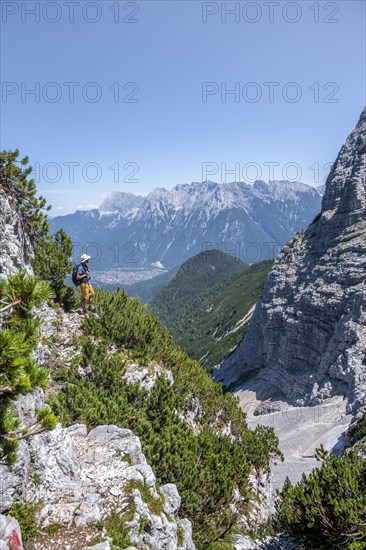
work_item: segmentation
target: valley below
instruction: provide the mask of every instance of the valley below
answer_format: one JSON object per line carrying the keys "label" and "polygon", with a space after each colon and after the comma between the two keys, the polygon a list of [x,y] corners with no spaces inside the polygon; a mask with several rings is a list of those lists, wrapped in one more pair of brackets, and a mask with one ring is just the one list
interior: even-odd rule
{"label": "valley below", "polygon": [[142,281],[146,281],[166,272],[166,270],[152,267],[151,268],[133,269],[125,269],[119,268],[103,270],[93,271],[93,279],[96,285],[102,287],[105,285],[115,285],[128,286]]}

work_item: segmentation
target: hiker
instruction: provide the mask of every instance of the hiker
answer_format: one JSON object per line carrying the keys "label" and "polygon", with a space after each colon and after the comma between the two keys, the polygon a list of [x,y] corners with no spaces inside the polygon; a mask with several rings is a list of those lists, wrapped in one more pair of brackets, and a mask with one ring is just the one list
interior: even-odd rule
{"label": "hiker", "polygon": [[86,253],[81,256],[81,263],[77,269],[77,274],[76,278],[79,283],[81,291],[81,305],[83,313],[85,313],[88,305],[89,311],[94,311],[93,303],[94,291],[92,286],[90,282],[91,277],[90,274],[90,270],[87,264],[90,258]]}

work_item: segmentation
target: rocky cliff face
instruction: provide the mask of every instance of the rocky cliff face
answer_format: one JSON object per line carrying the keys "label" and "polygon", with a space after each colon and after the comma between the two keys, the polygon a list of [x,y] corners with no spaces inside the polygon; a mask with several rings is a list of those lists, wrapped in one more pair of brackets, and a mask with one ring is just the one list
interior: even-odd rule
{"label": "rocky cliff face", "polygon": [[[102,538],[100,550],[110,550],[111,542],[98,525],[108,517],[117,516],[124,525],[130,541],[130,550],[148,547],[157,550],[194,550],[195,546],[192,540],[192,527],[190,521],[179,517],[181,498],[175,485],[169,484],[158,487],[155,476],[142,451],[139,438],[130,430],[111,425],[99,426],[88,433],[86,425],[76,424],[64,429],[60,424],[52,431],[42,433],[21,441],[18,453],[18,461],[11,467],[0,463],[0,512],[7,512],[15,501],[26,502],[32,501],[40,504],[37,514],[37,524],[41,533],[32,543],[28,542],[27,550],[51,550],[68,547],[73,550],[81,550],[88,547],[91,539]],[[76,352],[73,339],[81,335],[80,316],[76,313],[66,313],[62,310],[44,305],[35,312],[43,321],[41,329],[42,339],[36,350],[36,362],[54,373],[60,368],[68,368]],[[137,364],[130,364],[125,376],[131,384],[140,384],[149,391],[153,386],[158,376],[165,376],[171,381],[172,374],[156,364],[154,368],[147,369]],[[44,408],[44,395],[40,390],[17,399],[16,405],[17,411],[24,425],[31,425],[35,420],[35,410]],[[14,531],[19,535],[19,527],[10,516],[0,516],[0,549],[7,548]],[[59,384],[51,379],[48,394],[57,391]],[[51,536],[45,535],[47,527],[52,530],[56,527],[58,532]]]}
{"label": "rocky cliff face", "polygon": [[299,405],[313,405],[335,395],[342,395],[347,398],[349,412],[366,404],[366,108],[356,127],[341,149],[327,179],[321,213],[307,229],[301,232],[283,248],[267,281],[261,298],[257,304],[250,327],[240,345],[215,371],[214,377],[230,388],[250,388],[255,390],[259,399],[277,400]]}
{"label": "rocky cliff face", "polygon": [[15,199],[10,196],[0,185],[0,278],[4,278],[14,273],[22,267],[29,273],[33,273],[34,249],[30,238],[25,229],[20,211]]}

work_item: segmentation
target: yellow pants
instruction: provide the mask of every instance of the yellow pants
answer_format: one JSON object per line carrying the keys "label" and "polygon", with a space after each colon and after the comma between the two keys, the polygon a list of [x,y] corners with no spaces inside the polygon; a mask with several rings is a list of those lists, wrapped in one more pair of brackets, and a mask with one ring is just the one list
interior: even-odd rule
{"label": "yellow pants", "polygon": [[94,295],[95,294],[92,285],[89,283],[84,283],[84,282],[80,284],[81,296],[82,301],[85,303],[89,301]]}

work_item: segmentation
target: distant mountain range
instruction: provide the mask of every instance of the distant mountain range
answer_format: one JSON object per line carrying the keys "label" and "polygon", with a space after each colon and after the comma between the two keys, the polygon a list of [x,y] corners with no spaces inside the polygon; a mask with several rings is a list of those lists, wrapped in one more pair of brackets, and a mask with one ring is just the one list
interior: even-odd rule
{"label": "distant mountain range", "polygon": [[254,264],[250,267],[243,262],[219,251],[214,250],[201,253],[188,260],[181,266],[176,274],[156,295],[149,308],[167,327],[177,343],[185,350],[190,357],[199,361],[202,367],[209,371],[216,365],[223,361],[241,340],[248,326],[256,302],[261,294],[264,283],[273,264],[270,260]]}
{"label": "distant mountain range", "polygon": [[272,258],[277,255],[281,247],[298,231],[308,225],[320,210],[324,187],[315,188],[300,182],[274,181],[267,183],[258,179],[253,185],[237,182],[221,184],[210,181],[175,186],[171,191],[158,187],[144,197],[130,193],[114,192],[96,209],[56,217],[51,220],[51,232],[55,231],[61,227],[70,235],[75,245],[76,256],[87,248],[96,269],[119,267],[129,268],[149,266],[154,264],[168,268],[179,265],[189,258],[204,250],[217,249],[250,263]]}

